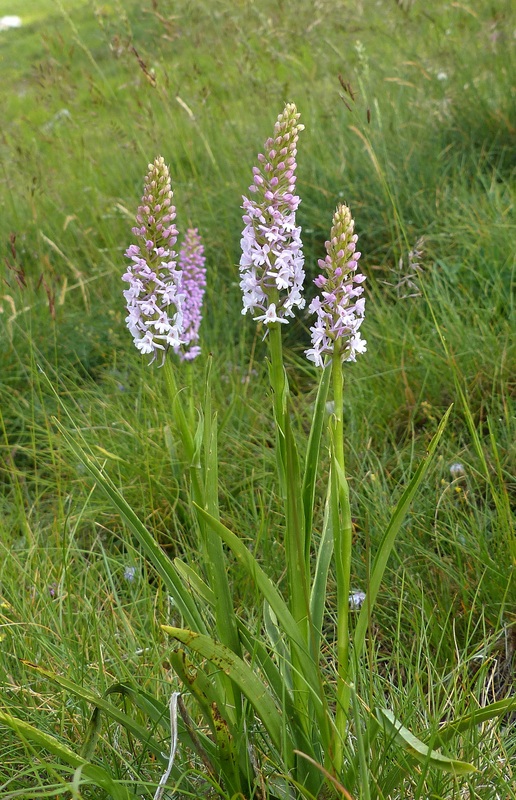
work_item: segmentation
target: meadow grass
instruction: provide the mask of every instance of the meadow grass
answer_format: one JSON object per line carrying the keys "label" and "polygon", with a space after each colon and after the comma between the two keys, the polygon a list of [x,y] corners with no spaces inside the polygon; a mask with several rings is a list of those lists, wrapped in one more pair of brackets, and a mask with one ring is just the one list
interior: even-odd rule
{"label": "meadow grass", "polygon": [[[34,0],[24,3],[23,27],[0,33],[2,131],[0,135],[0,230],[5,265],[0,289],[1,465],[0,520],[0,708],[80,750],[92,706],[55,686],[24,663],[34,662],[100,694],[114,682],[130,681],[165,702],[176,680],[169,668],[169,643],[158,627],[177,619],[167,593],[117,514],[64,444],[52,418],[68,424],[64,407],[115,484],[168,554],[196,563],[198,557],[184,464],[161,373],[142,364],[125,329],[121,273],[147,163],[160,153],[170,166],[180,227],[196,225],[204,235],[209,276],[202,333],[203,353],[213,353],[213,402],[219,417],[220,503],[225,524],[248,541],[270,576],[284,589],[283,519],[276,482],[272,409],[264,400],[268,390],[263,333],[241,316],[238,276],[241,195],[248,187],[253,161],[285,101],[296,101],[306,128],[298,145],[300,212],[308,278],[314,278],[336,202],[348,202],[356,221],[368,284],[368,307],[364,330],[370,352],[345,372],[345,426],[354,538],[352,588],[366,590],[371,562],[396,499],[423,455],[447,406],[455,406],[436,459],[398,538],[371,624],[357,688],[361,704],[379,697],[417,734],[481,705],[496,661],[512,658],[510,626],[515,619],[514,454],[514,168],[511,36],[516,20],[510,3],[402,3],[260,2],[96,2]],[[514,798],[515,728],[500,721],[457,735],[443,751],[475,764],[480,772],[459,779],[419,767],[388,797]],[[70,788],[71,776],[54,757],[1,728],[0,797],[103,797],[100,788]],[[151,797],[164,768],[118,725],[104,724],[95,756],[117,778],[136,781],[142,796]],[[286,363],[302,449],[316,393],[316,372],[302,356],[309,342],[307,317],[300,315],[286,333]],[[387,741],[368,752],[369,789],[356,796],[374,798],[379,779],[406,756]],[[260,600],[241,569],[231,566],[238,612],[256,625]],[[400,300],[396,286],[420,237],[424,237],[417,296]],[[204,365],[177,364],[176,385],[203,386]],[[178,756],[184,770],[200,767],[184,752]],[[6,0],[0,0],[0,16],[16,12]],[[322,521],[323,489],[319,484],[316,503]],[[198,796],[212,796],[199,776]],[[325,631],[331,653],[333,619]]]}

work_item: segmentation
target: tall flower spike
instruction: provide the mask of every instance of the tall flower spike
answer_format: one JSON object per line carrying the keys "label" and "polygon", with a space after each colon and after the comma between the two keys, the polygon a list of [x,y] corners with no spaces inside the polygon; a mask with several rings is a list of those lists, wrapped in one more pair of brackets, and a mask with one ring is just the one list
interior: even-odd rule
{"label": "tall flower spike", "polygon": [[330,241],[325,242],[327,254],[324,260],[320,259],[318,263],[325,273],[318,276],[314,282],[321,290],[321,295],[314,298],[309,307],[309,312],[317,315],[316,323],[311,327],[312,348],[305,351],[307,358],[319,366],[324,366],[324,356],[335,351],[341,353],[341,361],[356,361],[356,354],[366,352],[366,341],[361,338],[359,329],[363,321],[365,309],[365,299],[361,296],[364,290],[362,284],[366,279],[364,275],[357,272],[358,260],[362,254],[355,249],[358,238],[354,231],[354,221],[347,206],[339,205],[334,215]]}
{"label": "tall flower spike", "polygon": [[192,360],[200,354],[200,347],[196,344],[199,339],[199,329],[202,317],[201,311],[206,282],[206,275],[204,251],[204,247],[197,229],[188,229],[179,256],[179,265],[182,271],[182,289],[185,295],[183,305],[183,324],[185,344],[174,348],[182,360]]}
{"label": "tall flower spike", "polygon": [[299,115],[294,104],[287,104],[277,120],[274,130],[274,136],[265,142],[264,153],[258,155],[259,166],[253,168],[253,183],[249,188],[251,199],[243,197],[244,220],[245,225],[241,241],[242,255],[240,261],[241,287],[243,294],[243,313],[259,314],[254,318],[267,324],[278,322],[287,323],[286,317],[294,317],[293,307],[304,308],[305,302],[302,293],[304,277],[301,230],[296,224],[295,213],[301,200],[295,193],[295,175],[298,134],[305,127],[298,123]]}
{"label": "tall flower spike", "polygon": [[126,324],[133,337],[135,345],[142,354],[152,354],[151,364],[161,350],[163,361],[168,346],[177,347],[185,341],[183,333],[183,305],[184,296],[181,291],[181,272],[177,267],[177,254],[173,249],[177,240],[177,230],[174,223],[176,211],[172,203],[173,194],[171,187],[169,171],[162,157],[157,157],[153,164],[149,164],[144,186],[144,193],[136,217],[137,225],[131,229],[137,238],[137,244],[130,245],[125,254],[131,262],[122,278],[130,287],[123,292],[127,305]]}

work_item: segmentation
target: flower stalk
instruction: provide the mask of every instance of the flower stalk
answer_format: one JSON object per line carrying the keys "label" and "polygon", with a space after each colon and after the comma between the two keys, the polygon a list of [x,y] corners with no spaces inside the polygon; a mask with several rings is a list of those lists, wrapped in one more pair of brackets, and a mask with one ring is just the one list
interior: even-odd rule
{"label": "flower stalk", "polygon": [[329,505],[334,550],[337,590],[337,701],[336,724],[337,734],[334,744],[334,765],[338,773],[342,767],[343,747],[350,701],[349,636],[349,602],[352,543],[352,526],[349,490],[345,470],[343,406],[343,361],[356,361],[357,354],[365,352],[367,343],[361,338],[359,330],[364,318],[365,302],[362,296],[365,276],[356,271],[361,254],[356,248],[358,238],[354,231],[354,223],[348,206],[339,205],[335,212],[329,240],[326,244],[326,257],[318,262],[323,271],[314,281],[322,293],[311,302],[309,309],[318,318],[311,328],[312,348],[306,351],[306,356],[317,365],[331,370],[334,412],[330,426],[331,440],[330,451],[331,455]]}
{"label": "flower stalk", "polygon": [[332,355],[331,363],[334,406],[334,415],[332,427],[331,462],[330,510],[333,531],[337,593],[337,628],[336,632],[337,654],[337,701],[336,726],[339,736],[335,743],[335,751],[334,755],[337,772],[341,770],[343,757],[342,744],[345,735],[350,699],[349,640],[349,597],[351,580],[352,524],[348,484],[345,471],[343,408],[343,378],[341,346],[337,344]]}
{"label": "flower stalk", "polygon": [[[301,199],[295,194],[297,141],[302,127],[295,104],[287,104],[277,119],[273,136],[265,142],[264,153],[258,155],[258,166],[253,169],[253,183],[249,188],[251,199],[243,197],[244,227],[241,243],[242,251],[240,262],[243,314],[250,313],[266,327],[270,357],[270,376],[276,425],[278,474],[285,507],[285,550],[290,611],[308,645],[309,639],[309,549],[306,545],[303,500],[300,485],[298,454],[290,426],[288,384],[283,361],[281,329],[294,314],[293,308],[304,308],[305,302],[302,293],[304,277],[301,230],[296,224],[295,214]],[[293,676],[294,702],[305,724],[309,727],[308,692],[297,650],[292,644],[290,656]]]}

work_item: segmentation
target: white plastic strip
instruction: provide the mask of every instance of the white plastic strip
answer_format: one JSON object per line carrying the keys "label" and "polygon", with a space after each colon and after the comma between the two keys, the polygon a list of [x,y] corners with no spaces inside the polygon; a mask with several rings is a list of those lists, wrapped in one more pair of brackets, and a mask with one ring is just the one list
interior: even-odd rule
{"label": "white plastic strip", "polygon": [[171,734],[170,753],[167,768],[160,781],[154,796],[154,800],[162,800],[167,782],[173,767],[176,752],[178,735],[177,722],[177,700],[181,692],[173,692],[171,696],[169,705]]}

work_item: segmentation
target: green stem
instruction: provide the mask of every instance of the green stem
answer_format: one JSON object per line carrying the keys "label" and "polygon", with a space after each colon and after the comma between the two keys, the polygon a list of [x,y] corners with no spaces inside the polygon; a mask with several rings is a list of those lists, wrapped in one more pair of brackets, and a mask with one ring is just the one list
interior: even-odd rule
{"label": "green stem", "polygon": [[326,403],[331,376],[331,366],[326,364],[322,371],[316,399],[306,454],[302,489],[305,531],[305,562],[308,570],[310,562],[310,550],[314,523],[313,514],[316,482],[318,473],[321,440],[323,428],[326,417]]}
{"label": "green stem", "polygon": [[332,491],[331,513],[334,538],[337,593],[337,700],[336,726],[341,737],[335,746],[335,764],[338,774],[342,766],[342,743],[348,716],[350,698],[349,651],[349,601],[352,545],[352,527],[348,485],[345,475],[343,407],[343,377],[340,348],[336,347],[332,357],[332,379],[335,410],[334,415],[331,471]]}
{"label": "green stem", "polygon": [[[191,424],[187,419],[179,395],[175,379],[174,372],[170,359],[166,359],[164,367],[165,381],[170,401],[176,421],[177,426],[189,468],[192,487],[192,495],[195,502],[204,508],[204,493],[200,479],[199,470],[195,468],[195,441],[191,431]],[[201,527],[201,539],[204,539],[204,532]]]}
{"label": "green stem", "polygon": [[277,436],[277,443],[279,454],[277,461],[281,490],[285,496],[286,491],[285,480],[286,458],[286,446],[285,423],[288,387],[283,362],[281,332],[280,322],[269,325],[269,347],[271,359],[271,365],[270,378],[273,391],[273,402]]}
{"label": "green stem", "polygon": [[[297,451],[290,424],[288,397],[288,384],[283,363],[280,323],[269,325],[269,345],[271,360],[270,378],[273,391],[274,410],[276,421],[278,454],[277,459],[281,488],[285,506],[285,550],[287,573],[289,608],[292,615],[298,624],[300,633],[307,644],[309,640],[309,592],[305,554],[303,500]],[[300,659],[295,645],[291,642],[290,653],[294,694],[294,701],[301,718],[305,721],[307,734],[310,726],[309,697],[305,675],[307,666]]]}
{"label": "green stem", "polygon": [[285,545],[291,612],[298,623],[307,619],[308,611],[308,594],[306,582],[305,550],[302,500],[300,488],[299,468],[296,449],[290,425],[288,402],[288,384],[283,364],[280,323],[269,325],[269,343],[271,358],[271,379],[279,449],[278,468],[283,484],[282,489],[285,501],[286,522]]}
{"label": "green stem", "polygon": [[331,366],[332,370],[332,382],[334,405],[335,429],[334,454],[337,461],[343,471],[345,467],[344,452],[343,402],[343,380],[342,365],[340,356],[340,352],[336,346],[336,352],[333,353]]}

